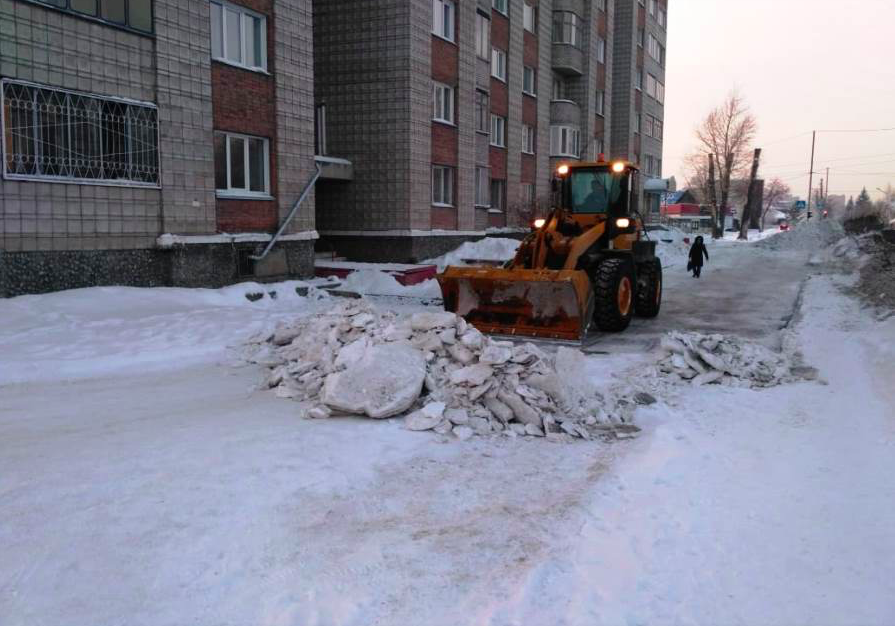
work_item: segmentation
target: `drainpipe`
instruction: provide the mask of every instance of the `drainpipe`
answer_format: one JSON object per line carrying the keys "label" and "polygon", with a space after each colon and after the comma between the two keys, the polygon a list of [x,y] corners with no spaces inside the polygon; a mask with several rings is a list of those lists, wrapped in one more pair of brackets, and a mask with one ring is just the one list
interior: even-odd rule
{"label": "drainpipe", "polygon": [[300,206],[316,183],[322,172],[320,164],[315,161],[316,171],[305,187],[289,213],[275,234],[260,255],[252,255],[250,258],[255,261],[260,261],[265,258],[293,219]]}

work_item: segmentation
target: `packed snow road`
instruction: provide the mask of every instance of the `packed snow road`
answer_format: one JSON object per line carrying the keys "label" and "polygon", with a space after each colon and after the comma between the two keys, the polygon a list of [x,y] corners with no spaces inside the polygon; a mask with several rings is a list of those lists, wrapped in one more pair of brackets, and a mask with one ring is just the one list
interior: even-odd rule
{"label": "packed snow road", "polygon": [[405,431],[400,420],[299,420],[293,403],[257,389],[260,372],[253,366],[237,367],[233,346],[280,319],[326,309],[327,302],[285,297],[248,304],[239,290],[89,290],[0,301],[0,526],[0,623],[5,625],[406,624],[891,624],[895,614],[895,399],[892,394],[895,318],[876,323],[838,289],[835,276],[809,274],[806,251],[788,253],[723,242],[710,248],[711,264],[698,282],[668,262],[665,310],[655,324],[637,322],[631,333],[604,342],[587,369],[600,386],[629,384],[654,360],[642,350],[667,329],[731,332],[777,344],[803,282],[802,306],[788,333],[808,364],[819,368],[821,380],[760,390],[658,385],[659,403],[637,411],[644,434],[633,442],[556,445],[542,440],[478,439],[440,443],[437,435]]}

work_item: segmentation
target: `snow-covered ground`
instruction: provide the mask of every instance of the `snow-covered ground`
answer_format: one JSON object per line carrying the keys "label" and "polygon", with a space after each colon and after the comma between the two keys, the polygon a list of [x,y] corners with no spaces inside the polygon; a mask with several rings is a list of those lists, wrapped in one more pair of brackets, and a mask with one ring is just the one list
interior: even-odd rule
{"label": "snow-covered ground", "polygon": [[[691,279],[681,266],[668,269],[664,311],[656,321],[638,321],[627,334],[597,344],[586,371],[601,388],[638,384],[654,357],[645,351],[665,329],[726,332],[791,345],[821,379],[760,390],[656,384],[657,404],[636,411],[643,434],[632,442],[559,445],[540,440],[483,439],[441,442],[437,435],[404,431],[401,420],[300,420],[295,404],[258,389],[260,369],[239,364],[236,347],[263,327],[331,308],[331,299],[294,296],[294,285],[242,285],[219,290],[101,288],[0,300],[0,600],[0,625],[367,624],[892,624],[895,611],[895,317],[879,323],[838,288],[847,279],[805,261],[817,250],[715,242],[702,280]],[[243,294],[270,290],[279,295],[250,303]],[[803,282],[797,316],[786,325]]]}

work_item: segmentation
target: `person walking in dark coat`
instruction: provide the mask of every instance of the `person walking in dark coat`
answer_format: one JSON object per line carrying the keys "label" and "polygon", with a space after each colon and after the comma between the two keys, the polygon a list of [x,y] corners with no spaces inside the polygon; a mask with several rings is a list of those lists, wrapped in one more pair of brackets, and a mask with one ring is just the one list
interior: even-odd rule
{"label": "person walking in dark coat", "polygon": [[698,278],[700,277],[703,264],[703,255],[706,262],[709,258],[709,256],[702,236],[697,236],[697,237],[689,252],[689,260],[688,269],[692,270],[694,277]]}

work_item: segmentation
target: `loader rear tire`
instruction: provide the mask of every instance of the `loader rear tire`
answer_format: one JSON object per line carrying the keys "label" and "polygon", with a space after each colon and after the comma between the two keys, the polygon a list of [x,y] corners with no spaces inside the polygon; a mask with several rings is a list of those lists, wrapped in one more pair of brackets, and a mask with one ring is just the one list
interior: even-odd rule
{"label": "loader rear tire", "polygon": [[608,332],[619,332],[625,330],[630,323],[634,309],[634,298],[635,288],[634,273],[630,263],[624,259],[610,258],[601,261],[594,270],[592,276],[595,295],[594,324],[600,330]]}
{"label": "loader rear tire", "polygon": [[661,261],[659,257],[638,266],[638,289],[635,301],[635,313],[638,317],[653,318],[659,314],[663,292],[663,277]]}

